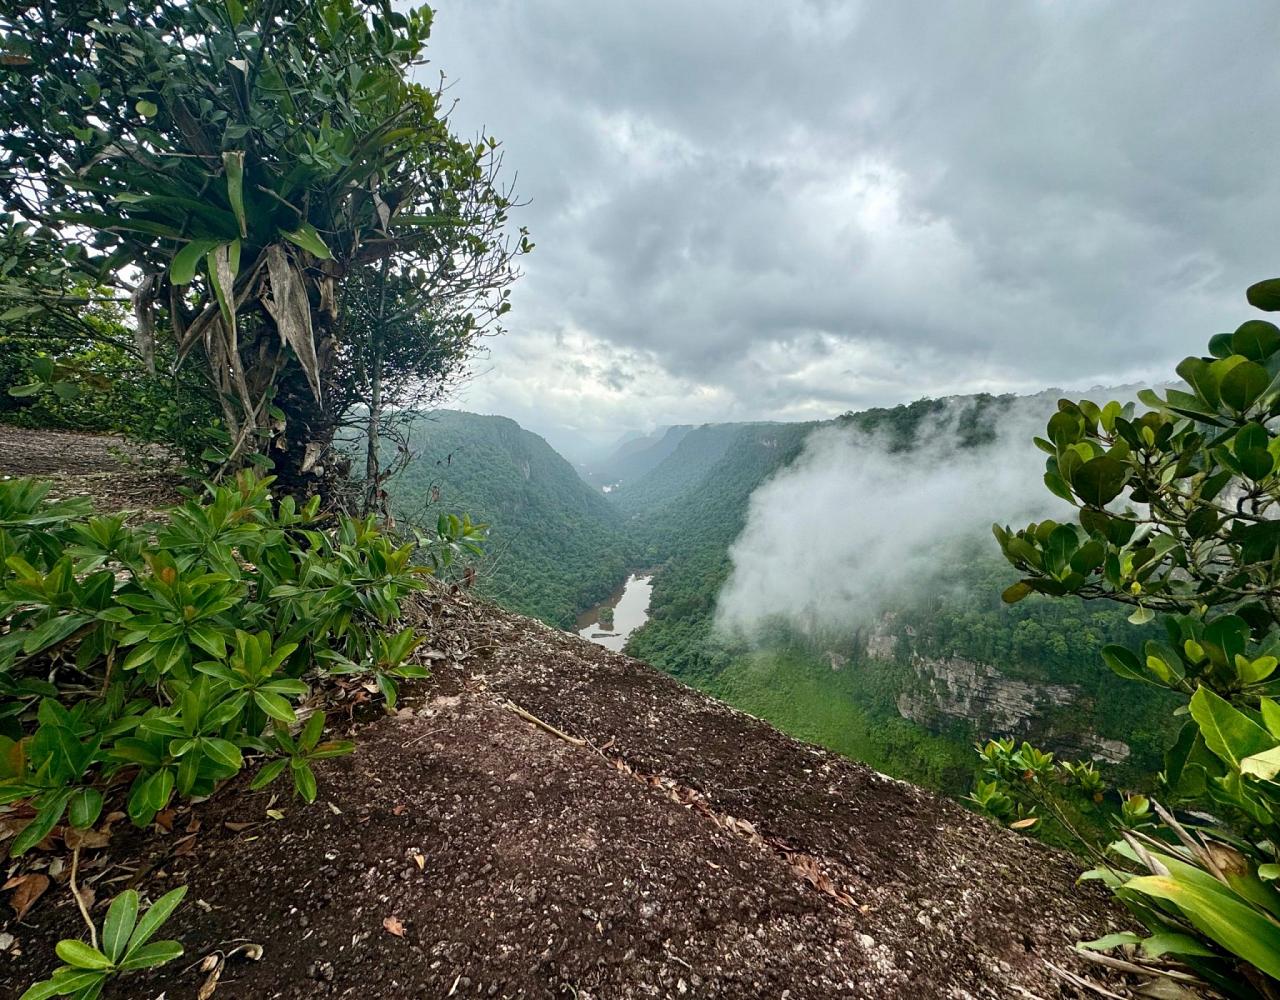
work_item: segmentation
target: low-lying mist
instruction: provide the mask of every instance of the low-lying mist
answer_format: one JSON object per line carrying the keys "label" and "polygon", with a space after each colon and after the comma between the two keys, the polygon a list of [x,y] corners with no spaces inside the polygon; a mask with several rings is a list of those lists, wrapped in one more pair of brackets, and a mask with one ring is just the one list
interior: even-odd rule
{"label": "low-lying mist", "polygon": [[994,421],[994,440],[964,448],[960,429],[975,416],[973,400],[957,400],[918,427],[913,447],[893,449],[889,434],[832,426],[814,431],[797,460],[758,488],[751,497],[744,531],[730,549],[732,571],[718,598],[716,624],[723,630],[752,640],[766,620],[779,621],[814,637],[835,630],[846,633],[877,622],[883,614],[931,593],[950,559],[957,558],[978,539],[996,545],[988,530],[993,521],[1021,526],[1030,521],[1063,514],[1067,506],[1047,492],[1042,480],[1045,456],[1032,442],[1055,408],[1056,397],[1044,395],[1011,401],[1004,411],[989,408],[977,419]]}

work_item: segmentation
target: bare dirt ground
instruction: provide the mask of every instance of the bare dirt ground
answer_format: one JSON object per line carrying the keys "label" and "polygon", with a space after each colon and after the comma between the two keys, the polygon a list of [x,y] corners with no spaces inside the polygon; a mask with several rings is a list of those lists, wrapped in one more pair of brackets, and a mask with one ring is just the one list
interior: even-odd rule
{"label": "bare dirt ground", "polygon": [[178,492],[180,481],[175,474],[158,469],[162,455],[157,451],[138,448],[113,435],[91,435],[65,431],[29,429],[0,425],[0,476],[34,476],[51,481],[53,498],[91,497],[101,510],[147,510],[177,503],[181,498]]}
{"label": "bare dirt ground", "polygon": [[[191,892],[165,932],[182,940],[188,955],[148,978],[125,979],[109,996],[159,998],[577,998],[982,998],[1074,996],[1045,962],[1084,971],[1070,944],[1123,927],[1124,916],[1100,895],[1073,887],[1078,861],[986,823],[950,802],[793,739],[638,662],[460,594],[431,593],[407,608],[406,619],[428,637],[420,653],[434,677],[410,690],[394,717],[374,712],[357,690],[330,715],[359,742],[356,754],[319,765],[320,798],[311,807],[272,789],[249,793],[245,775],[206,801],[171,812],[145,835],[118,821],[106,846],[82,856],[82,880],[96,893],[98,921],[108,898],[130,884],[152,898],[184,882]],[[0,921],[0,996],[12,996],[54,966],[53,943],[83,930],[67,887],[67,849],[55,835],[33,865],[53,876],[53,885],[24,918]],[[232,955],[214,983],[195,963],[248,942],[263,946],[258,962]]]}

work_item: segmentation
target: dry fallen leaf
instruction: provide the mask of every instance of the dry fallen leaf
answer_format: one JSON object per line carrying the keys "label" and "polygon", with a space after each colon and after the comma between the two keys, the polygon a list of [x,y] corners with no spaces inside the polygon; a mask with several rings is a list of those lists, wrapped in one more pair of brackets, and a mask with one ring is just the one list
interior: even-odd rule
{"label": "dry fallen leaf", "polygon": [[31,874],[22,876],[16,876],[10,879],[0,888],[14,890],[9,901],[15,912],[17,920],[21,920],[37,900],[48,888],[51,880],[44,874]]}
{"label": "dry fallen leaf", "polygon": [[63,837],[64,844],[73,850],[77,847],[84,849],[94,849],[104,847],[109,843],[110,835],[106,830],[78,830],[69,827],[64,830]]}
{"label": "dry fallen leaf", "polygon": [[398,937],[404,937],[404,928],[402,923],[397,916],[392,915],[383,920],[383,926],[386,931]]}
{"label": "dry fallen leaf", "polygon": [[224,821],[225,828],[232,832],[240,832],[249,828],[255,824],[248,822],[240,822]]}
{"label": "dry fallen leaf", "polygon": [[[200,987],[197,994],[197,1000],[210,1000],[218,986],[224,965],[222,958],[216,955],[209,955],[201,965],[202,971],[207,971],[207,977]],[[209,963],[209,959],[213,959],[212,968],[206,970],[204,966]]]}
{"label": "dry fallen leaf", "polygon": [[421,871],[423,870],[425,865],[425,857],[423,854],[414,852],[413,859]]}

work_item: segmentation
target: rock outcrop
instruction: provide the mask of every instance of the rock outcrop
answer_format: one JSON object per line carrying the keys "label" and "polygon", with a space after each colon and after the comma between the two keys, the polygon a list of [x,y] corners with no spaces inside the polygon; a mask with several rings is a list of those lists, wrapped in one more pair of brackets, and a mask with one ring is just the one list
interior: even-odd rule
{"label": "rock outcrop", "polygon": [[903,717],[936,731],[960,723],[974,728],[981,737],[1011,737],[1026,739],[1065,756],[1121,763],[1131,755],[1127,744],[1060,723],[1067,710],[1087,708],[1087,696],[1078,686],[1035,682],[1007,677],[992,665],[958,657],[935,659],[913,655],[911,665],[917,684],[897,697],[897,709]]}

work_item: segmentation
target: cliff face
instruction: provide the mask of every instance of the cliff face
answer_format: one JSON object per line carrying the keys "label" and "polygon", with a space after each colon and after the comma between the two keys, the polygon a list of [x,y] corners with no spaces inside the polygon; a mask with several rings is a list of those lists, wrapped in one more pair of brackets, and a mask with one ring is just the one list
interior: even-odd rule
{"label": "cliff face", "polygon": [[1088,698],[1078,686],[1031,682],[1007,677],[991,665],[961,658],[932,659],[914,656],[911,666],[918,685],[896,697],[898,710],[903,717],[935,731],[960,723],[974,727],[982,737],[1011,736],[1029,741],[1064,756],[1122,763],[1129,758],[1130,749],[1126,743],[1064,725],[1060,720],[1067,710],[1088,708]]}
{"label": "cliff face", "polygon": [[[980,738],[1015,737],[1067,757],[1124,763],[1132,753],[1126,743],[1081,729],[1078,719],[1092,715],[1092,697],[1075,685],[1037,682],[1008,677],[993,665],[960,657],[932,658],[913,652],[907,654],[914,682],[895,697],[899,715],[935,732],[958,728],[974,731]],[[893,632],[893,616],[889,614],[866,639],[866,654],[873,659],[891,662],[899,657],[898,641]]]}

